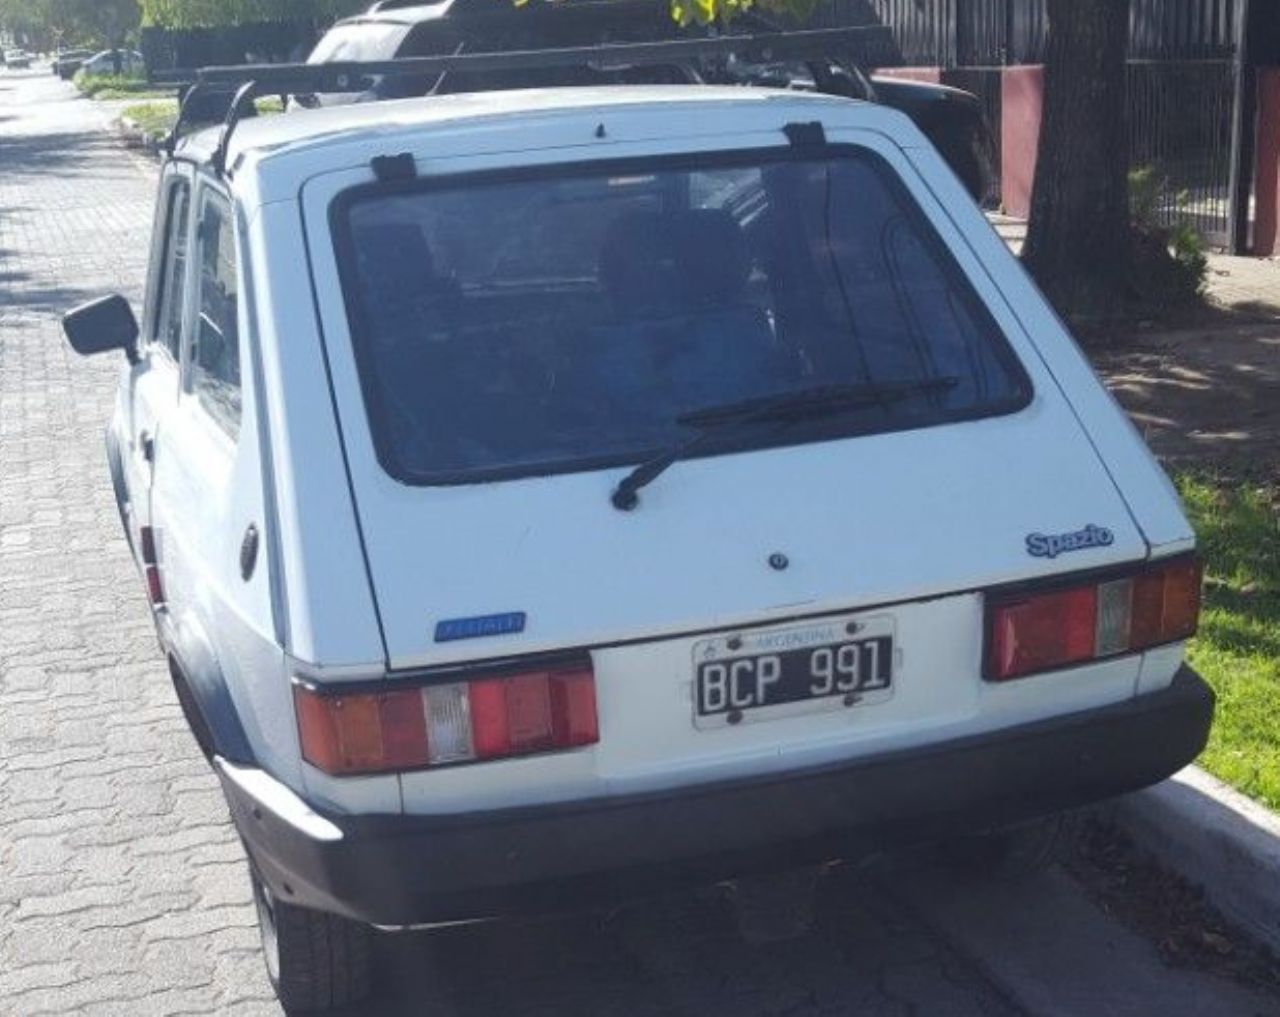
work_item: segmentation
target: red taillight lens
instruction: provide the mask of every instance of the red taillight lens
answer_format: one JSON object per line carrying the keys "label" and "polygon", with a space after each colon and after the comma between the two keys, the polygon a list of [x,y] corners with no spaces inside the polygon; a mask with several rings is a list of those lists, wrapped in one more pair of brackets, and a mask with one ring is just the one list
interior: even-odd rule
{"label": "red taillight lens", "polygon": [[154,527],[142,526],[139,531],[141,556],[149,601],[153,607],[163,607],[166,601],[159,566]]}
{"label": "red taillight lens", "polygon": [[538,751],[548,748],[564,748],[595,743],[599,740],[593,672],[585,668],[551,673],[523,675],[513,679],[481,681],[471,684],[471,712],[476,756],[483,759]]}
{"label": "red taillight lens", "polygon": [[1186,639],[1195,633],[1200,606],[1201,564],[1192,556],[1146,567],[1133,575],[1040,592],[991,596],[987,605],[987,646],[984,672],[988,679],[1001,681]]}
{"label": "red taillight lens", "polygon": [[590,668],[561,672],[551,684],[552,711],[557,741],[568,746],[593,744],[599,741],[598,720],[594,676]]}
{"label": "red taillight lens", "polygon": [[301,686],[295,686],[295,706],[304,759],[326,772],[337,775],[395,771],[425,766],[507,757],[593,744],[599,740],[593,672],[589,666],[480,678],[476,680],[369,694],[329,695]]}
{"label": "red taillight lens", "polygon": [[994,608],[990,624],[989,669],[1002,678],[1091,659],[1094,654],[1097,595],[1092,587],[1048,594]]}
{"label": "red taillight lens", "polygon": [[509,730],[507,721],[505,688],[500,680],[472,682],[470,686],[470,705],[475,754],[477,758],[486,759],[508,755],[511,750]]}
{"label": "red taillight lens", "polygon": [[145,576],[149,601],[153,607],[163,607],[166,602],[162,581],[158,567],[154,565],[145,566]]}

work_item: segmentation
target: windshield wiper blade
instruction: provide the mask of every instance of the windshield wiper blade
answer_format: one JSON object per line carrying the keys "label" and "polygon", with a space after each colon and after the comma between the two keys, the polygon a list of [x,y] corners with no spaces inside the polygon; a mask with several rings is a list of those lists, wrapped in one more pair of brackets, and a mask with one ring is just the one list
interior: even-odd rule
{"label": "windshield wiper blade", "polygon": [[948,390],[960,383],[958,378],[950,376],[920,380],[876,382],[823,386],[731,403],[689,412],[677,418],[678,424],[698,429],[698,433],[642,463],[620,481],[611,496],[611,503],[621,511],[631,511],[639,503],[638,493],[675,463],[691,454],[712,435],[725,426],[774,421],[784,424],[836,414],[861,406],[892,403],[916,395]]}

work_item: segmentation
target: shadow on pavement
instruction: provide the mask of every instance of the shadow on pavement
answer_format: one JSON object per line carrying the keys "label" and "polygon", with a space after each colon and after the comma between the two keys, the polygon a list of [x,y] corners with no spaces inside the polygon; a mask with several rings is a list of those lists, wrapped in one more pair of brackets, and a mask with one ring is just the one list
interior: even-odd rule
{"label": "shadow on pavement", "polygon": [[876,1017],[913,1012],[968,1017],[1012,1017],[1016,1013],[984,979],[907,917],[881,890],[854,873],[837,872],[822,885],[817,927],[806,937],[768,944],[748,944],[740,938],[729,907],[718,895],[692,895],[636,904],[606,917],[585,915],[387,936],[380,942],[376,998],[344,1012],[344,1017],[373,1014],[390,1017],[437,1013],[460,1017],[516,1017],[551,1014],[633,1017],[685,1014],[699,1017],[842,1014]]}
{"label": "shadow on pavement", "polygon": [[100,167],[104,151],[119,151],[119,144],[112,136],[100,130],[18,135],[7,135],[0,137],[0,172],[7,177],[6,184],[13,185],[15,177],[38,175],[45,176],[83,173],[87,163],[94,163]]}
{"label": "shadow on pavement", "polygon": [[1202,464],[1245,477],[1255,474],[1274,475],[1280,468],[1280,323],[1221,324],[1211,328],[1196,328],[1141,340],[1130,349],[1094,354],[1095,367],[1140,429],[1153,450],[1166,461],[1190,465]]}
{"label": "shadow on pavement", "polygon": [[[33,312],[37,314],[61,314],[75,306],[101,294],[96,290],[83,289],[55,284],[44,284],[30,274],[20,271],[11,271],[0,267],[0,319],[4,318],[7,312]],[[5,265],[4,252],[0,251],[0,266]]]}

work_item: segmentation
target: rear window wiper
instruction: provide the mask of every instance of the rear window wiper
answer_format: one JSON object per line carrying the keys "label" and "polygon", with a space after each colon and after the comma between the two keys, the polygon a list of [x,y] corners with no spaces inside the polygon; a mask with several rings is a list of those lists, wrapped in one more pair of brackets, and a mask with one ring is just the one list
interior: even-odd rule
{"label": "rear window wiper", "polygon": [[863,406],[896,402],[913,396],[950,390],[960,382],[958,378],[949,376],[922,380],[875,382],[822,386],[770,396],[749,399],[691,411],[675,419],[677,424],[696,429],[697,433],[639,465],[620,481],[611,496],[612,505],[621,510],[630,511],[639,503],[638,492],[675,463],[693,453],[712,436],[731,426],[772,421],[787,424],[800,420],[821,418]]}

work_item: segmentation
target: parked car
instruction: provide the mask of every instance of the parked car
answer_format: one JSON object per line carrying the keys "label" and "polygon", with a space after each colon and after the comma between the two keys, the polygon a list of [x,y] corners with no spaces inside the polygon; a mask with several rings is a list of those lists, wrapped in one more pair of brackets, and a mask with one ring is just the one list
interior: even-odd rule
{"label": "parked car", "polygon": [[5,54],[4,61],[5,66],[11,69],[29,69],[31,65],[31,58],[29,54],[21,50],[11,50]]}
{"label": "parked car", "polygon": [[73,49],[61,51],[55,55],[51,65],[52,72],[63,80],[70,80],[79,70],[85,61],[95,55],[93,50]]}
{"label": "parked car", "polygon": [[[540,49],[567,46],[688,38],[691,31],[675,24],[665,5],[647,0],[577,0],[519,5],[488,0],[444,0],[431,4],[382,1],[365,13],[339,21],[319,41],[308,59],[312,64],[351,60],[375,61],[459,52]],[[941,152],[976,200],[982,201],[994,193],[994,143],[978,97],[957,88],[867,75],[855,62],[845,61],[830,80],[816,83],[806,65],[682,69],[685,74],[658,73],[651,67],[610,72],[583,68],[513,72],[505,75],[448,75],[442,80],[401,76],[377,79],[372,88],[362,93],[298,97],[302,105],[315,106],[527,85],[604,84],[684,81],[749,83],[796,89],[828,91],[883,104],[907,113]],[[735,30],[755,32],[776,31],[780,26],[759,11],[749,10],[734,16]],[[891,59],[891,53],[868,52],[864,59]]]}
{"label": "parked car", "polygon": [[106,448],[111,481],[180,705],[220,780],[249,857],[270,979],[289,1010],[343,1006],[368,992],[376,932],[502,917],[684,885],[755,879],[923,840],[983,836],[990,865],[1021,838],[1045,836],[1058,812],[1157,782],[1195,758],[1207,740],[1213,695],[1183,659],[1200,608],[1195,539],[1172,486],[1059,320],[913,121],[885,106],[793,91],[702,86],[588,87],[451,96],[288,113],[187,136],[163,168],[143,314],[116,295],[69,312],[63,324],[78,353],[125,352]]}
{"label": "parked car", "polygon": [[128,76],[135,76],[145,74],[146,70],[145,60],[142,54],[136,51],[122,50],[104,50],[83,61],[79,69],[90,75],[103,75],[120,74]]}

